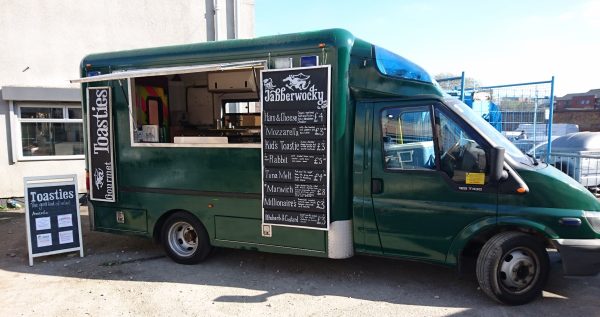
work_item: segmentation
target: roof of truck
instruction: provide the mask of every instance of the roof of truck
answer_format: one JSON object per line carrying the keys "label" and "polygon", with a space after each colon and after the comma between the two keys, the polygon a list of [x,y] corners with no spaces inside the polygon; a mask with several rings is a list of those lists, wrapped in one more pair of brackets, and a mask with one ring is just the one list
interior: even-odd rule
{"label": "roof of truck", "polygon": [[214,54],[218,52],[220,57],[227,58],[264,51],[274,52],[294,48],[317,48],[322,44],[339,48],[351,48],[357,40],[353,34],[343,29],[328,29],[322,30],[288,34],[267,36],[250,39],[238,39],[168,46],[90,54],[81,61],[82,70],[88,63],[94,68],[120,65],[121,66],[152,65],[160,60],[163,64],[166,60],[181,61],[214,58]]}
{"label": "roof of truck", "polygon": [[[354,74],[346,83],[364,98],[376,98],[385,95],[395,95],[400,97],[431,96],[441,97],[443,93],[432,78],[424,69],[403,57],[355,37],[352,33],[343,29],[328,29],[315,31],[268,36],[251,39],[240,39],[150,48],[92,54],[82,59],[80,71],[82,77],[71,82],[89,82],[146,76],[150,73],[162,72],[167,73],[179,72],[179,67],[183,67],[190,73],[193,67],[215,66],[215,69],[237,63],[261,63],[277,57],[290,57],[290,53],[298,55],[305,51],[311,55],[321,49],[331,49],[322,51],[322,64],[332,64],[327,59],[328,54],[335,50],[331,57],[344,65],[338,65],[338,71]],[[350,64],[351,57],[361,59],[360,63]]]}

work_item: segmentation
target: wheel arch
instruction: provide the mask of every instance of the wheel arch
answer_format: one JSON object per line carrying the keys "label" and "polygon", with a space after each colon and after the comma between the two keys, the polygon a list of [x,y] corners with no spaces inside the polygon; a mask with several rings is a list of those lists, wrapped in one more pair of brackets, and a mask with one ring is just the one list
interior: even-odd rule
{"label": "wheel arch", "polygon": [[[202,218],[190,211],[185,209],[170,209],[162,214],[157,220],[154,224],[152,234],[152,238],[155,243],[160,243],[161,237],[162,227],[168,218],[172,215],[178,212],[183,212],[188,214],[196,218],[204,227],[208,233],[208,228],[205,221]],[[209,236],[210,238],[210,233]]]}
{"label": "wheel arch", "polygon": [[463,268],[466,260],[472,256],[476,256],[486,242],[492,237],[502,232],[511,231],[526,233],[537,238],[546,246],[551,246],[551,240],[559,237],[553,230],[544,225],[537,222],[522,218],[514,217],[500,217],[496,219],[487,218],[472,224],[463,229],[454,240],[446,257],[446,264],[457,267],[459,271]]}

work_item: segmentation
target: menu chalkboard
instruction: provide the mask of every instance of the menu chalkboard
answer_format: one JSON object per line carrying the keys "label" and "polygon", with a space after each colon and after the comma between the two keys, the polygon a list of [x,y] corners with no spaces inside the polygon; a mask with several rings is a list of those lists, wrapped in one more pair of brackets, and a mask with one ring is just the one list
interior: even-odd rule
{"label": "menu chalkboard", "polygon": [[80,256],[84,256],[81,240],[81,232],[77,182],[75,174],[63,176],[25,177],[26,222],[28,235],[29,263],[33,266],[33,257],[75,251],[80,251]]}
{"label": "menu chalkboard", "polygon": [[286,69],[265,70],[261,72],[262,130],[262,148],[263,224],[278,225],[327,230],[329,226],[329,150],[330,66],[323,66]]}

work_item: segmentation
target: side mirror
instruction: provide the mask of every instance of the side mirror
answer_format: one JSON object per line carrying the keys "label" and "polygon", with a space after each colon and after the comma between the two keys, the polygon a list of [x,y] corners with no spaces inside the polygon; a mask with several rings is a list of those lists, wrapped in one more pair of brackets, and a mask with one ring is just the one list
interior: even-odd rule
{"label": "side mirror", "polygon": [[490,182],[498,182],[507,178],[508,178],[508,173],[503,169],[504,165],[505,149],[501,147],[493,147],[490,151]]}

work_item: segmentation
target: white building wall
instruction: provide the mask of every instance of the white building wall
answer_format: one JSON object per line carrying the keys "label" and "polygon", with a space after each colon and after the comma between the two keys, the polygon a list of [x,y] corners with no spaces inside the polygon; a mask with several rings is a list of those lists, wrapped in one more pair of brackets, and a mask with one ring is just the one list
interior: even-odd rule
{"label": "white building wall", "polygon": [[[0,32],[3,44],[0,53],[0,88],[7,86],[80,88],[75,84],[70,84],[69,79],[79,78],[79,64],[84,56],[91,53],[201,42],[219,39],[254,37],[254,0],[175,0],[171,1],[157,0],[98,0],[92,1],[70,0],[53,1],[37,0],[0,0]],[[11,136],[9,100],[0,97],[0,197],[21,197],[23,193],[23,176],[67,174],[78,174],[81,189],[85,188],[84,177],[84,159],[33,161],[12,160],[14,150],[11,146]],[[218,34],[215,34],[215,20],[218,22]],[[219,9],[215,19],[215,6]]]}

